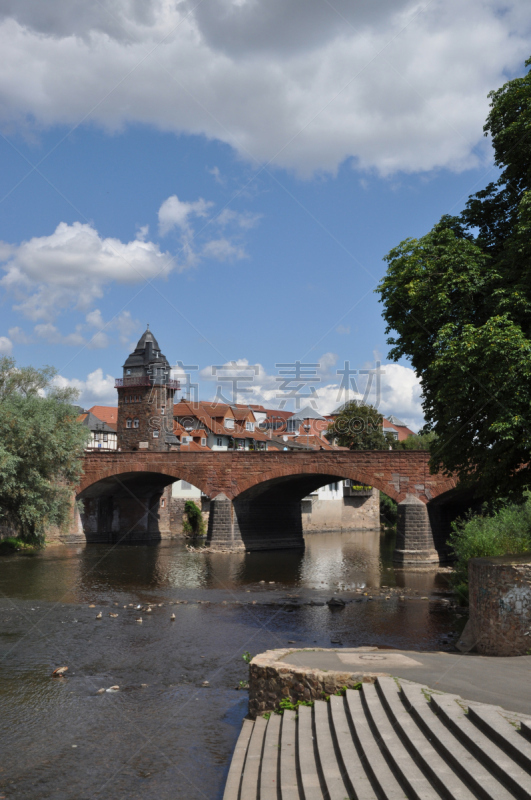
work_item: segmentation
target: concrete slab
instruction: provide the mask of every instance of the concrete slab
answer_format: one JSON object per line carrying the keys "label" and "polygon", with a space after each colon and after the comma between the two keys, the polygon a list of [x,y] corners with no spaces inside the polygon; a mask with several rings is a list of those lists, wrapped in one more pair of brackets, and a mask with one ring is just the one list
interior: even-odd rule
{"label": "concrete slab", "polygon": [[[367,671],[374,672],[377,664],[379,672],[387,672],[394,676],[426,685],[435,690],[458,694],[467,700],[496,705],[517,713],[531,715],[531,656],[524,656],[500,658],[458,653],[382,650],[362,648],[342,648],[323,651],[295,651],[283,657],[281,661],[297,666],[344,672],[351,665],[357,673],[363,663]],[[368,656],[388,656],[388,661],[380,659],[368,661]]]}

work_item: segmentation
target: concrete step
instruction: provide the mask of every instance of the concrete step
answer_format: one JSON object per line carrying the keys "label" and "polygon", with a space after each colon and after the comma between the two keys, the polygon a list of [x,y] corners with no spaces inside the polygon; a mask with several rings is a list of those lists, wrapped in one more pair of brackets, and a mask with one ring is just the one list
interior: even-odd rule
{"label": "concrete step", "polygon": [[452,695],[432,692],[422,685],[380,677],[375,684],[364,684],[360,691],[347,690],[345,696],[331,696],[329,702],[315,701],[313,708],[302,706],[296,711],[285,711],[282,716],[273,714],[267,719],[245,720],[231,763],[223,800],[475,800],[510,800],[516,798],[531,800],[531,744],[525,735],[531,728],[524,720],[520,729],[509,722],[496,708],[475,703],[469,707],[462,699]]}
{"label": "concrete step", "polygon": [[437,716],[432,709],[428,699],[430,697],[428,688],[402,681],[401,686],[406,706],[421,729],[442,757],[476,795],[483,800],[508,800],[513,797],[471,753],[456,738]]}
{"label": "concrete step", "polygon": [[264,739],[260,776],[260,800],[278,800],[278,780],[280,760],[280,733],[282,717],[278,715],[273,714],[268,723]]}
{"label": "concrete step", "polygon": [[531,800],[531,776],[517,764],[495,743],[469,720],[464,708],[462,699],[454,695],[433,695],[431,702],[447,726],[477,759],[483,764],[517,797],[527,800]]}
{"label": "concrete step", "polygon": [[246,756],[249,742],[254,726],[253,721],[245,719],[243,723],[242,729],[237,741],[228,775],[224,793],[223,800],[239,800],[240,796],[240,789]]}
{"label": "concrete step", "polygon": [[317,743],[313,727],[313,710],[305,705],[298,708],[297,735],[297,749],[300,774],[304,795],[304,800],[324,800],[324,794],[317,748]]}
{"label": "concrete step", "polygon": [[531,745],[522,734],[522,729],[518,729],[499,711],[493,707],[474,705],[469,705],[468,714],[470,720],[515,761],[529,773],[531,773]]}
{"label": "concrete step", "polygon": [[280,795],[283,800],[300,800],[300,795],[297,775],[296,732],[296,720],[297,714],[293,711],[284,711],[282,718],[280,750],[280,786],[281,790]]}
{"label": "concrete step", "polygon": [[392,678],[379,678],[376,683],[378,694],[397,733],[408,750],[427,776],[432,785],[444,797],[458,798],[462,800],[474,800],[476,796],[465,784],[438,752],[416,723],[402,701],[401,696],[402,692],[397,682]]}

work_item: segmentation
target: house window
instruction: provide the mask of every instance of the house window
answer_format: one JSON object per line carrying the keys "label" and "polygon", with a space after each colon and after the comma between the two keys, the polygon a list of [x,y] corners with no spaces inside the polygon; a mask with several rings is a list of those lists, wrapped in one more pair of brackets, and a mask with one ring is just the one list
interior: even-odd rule
{"label": "house window", "polygon": [[100,441],[101,439],[101,433],[97,432],[94,435],[95,442],[96,441]]}
{"label": "house window", "polygon": [[233,429],[234,427],[234,419],[230,418],[226,418],[224,422],[225,422],[225,427],[229,429]]}
{"label": "house window", "polygon": [[160,507],[163,508],[165,507],[165,498],[161,498],[160,503]]}
{"label": "house window", "polygon": [[108,441],[108,435],[107,433],[103,433],[103,441],[106,442]]}
{"label": "house window", "polygon": [[138,418],[134,418],[133,425],[134,428],[139,428],[139,420]]}
{"label": "house window", "polygon": [[126,428],[130,429],[131,427],[132,429],[132,421],[131,419],[127,419],[126,422]]}
{"label": "house window", "polygon": [[154,430],[153,433],[153,438],[159,438],[159,432],[158,430]]}
{"label": "house window", "polygon": [[201,446],[206,446],[206,438],[201,438]]}
{"label": "house window", "polygon": [[127,396],[125,396],[125,403],[128,403],[129,401],[129,397]]}
{"label": "house window", "polygon": [[254,432],[254,423],[252,422],[246,422],[246,424],[245,426],[247,431]]}
{"label": "house window", "polygon": [[127,375],[131,375],[131,370],[129,369],[127,369],[126,372]]}
{"label": "house window", "polygon": [[237,450],[244,450],[245,448],[245,440],[241,439],[237,439]]}
{"label": "house window", "polygon": [[218,437],[216,441],[217,442],[217,446],[223,446],[223,441],[221,437]]}

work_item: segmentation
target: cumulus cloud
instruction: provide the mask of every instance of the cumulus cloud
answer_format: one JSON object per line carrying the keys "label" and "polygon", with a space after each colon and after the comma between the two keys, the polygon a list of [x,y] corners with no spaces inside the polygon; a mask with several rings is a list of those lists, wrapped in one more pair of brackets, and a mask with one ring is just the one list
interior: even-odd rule
{"label": "cumulus cloud", "polygon": [[207,367],[200,371],[199,377],[207,386],[215,383],[217,388],[208,390],[210,398],[232,402],[261,404],[270,409],[294,410],[310,404],[325,416],[345,402],[354,400],[367,402],[377,406],[384,416],[395,415],[416,432],[424,423],[422,410],[420,382],[411,368],[395,364],[382,365],[379,385],[374,372],[375,364],[366,364],[358,370],[348,363],[338,363],[336,354],[326,353],[311,364],[304,362],[297,368],[297,363],[277,365],[277,373],[269,374],[260,363],[252,364],[246,359],[239,359]]}
{"label": "cumulus cloud", "polygon": [[0,44],[3,56],[0,72],[0,122],[7,126],[43,126],[78,123],[81,118],[114,132],[131,123],[151,124],[164,131],[202,135],[228,143],[243,157],[258,163],[270,162],[308,174],[316,170],[334,170],[349,157],[359,166],[388,174],[398,170],[415,171],[446,167],[458,171],[478,164],[488,151],[481,148],[483,121],[488,108],[487,92],[521,67],[530,50],[531,6],[526,0],[434,0],[421,6],[417,0],[335,0],[334,4],[313,0],[184,0],[102,0],[95,5],[77,0],[3,0],[0,4]]}
{"label": "cumulus cloud", "polygon": [[51,235],[33,238],[11,249],[9,258],[3,267],[5,274],[0,283],[4,288],[12,292],[20,301],[15,308],[34,321],[52,322],[59,312],[66,307],[74,306],[82,310],[88,310],[95,299],[103,296],[103,287],[113,281],[119,283],[137,283],[168,275],[178,264],[169,252],[162,252],[156,243],[136,239],[125,243],[115,238],[102,238],[91,225],[77,222],[70,225],[62,221]]}
{"label": "cumulus cloud", "polygon": [[79,393],[79,398],[77,402],[85,408],[89,408],[93,405],[117,405],[117,395],[114,386],[114,377],[108,374],[104,376],[102,368],[99,368],[88,374],[87,379],[69,379],[62,376],[57,376],[54,380],[55,385],[61,388],[69,387],[77,389]]}
{"label": "cumulus cloud", "polygon": [[12,352],[12,346],[13,346],[12,342],[8,337],[4,336],[0,336],[0,355],[10,355]]}
{"label": "cumulus cloud", "polygon": [[13,343],[18,344],[28,344],[32,343],[32,338],[25,333],[20,327],[16,326],[9,329],[8,334]]}
{"label": "cumulus cloud", "polygon": [[190,231],[190,216],[206,217],[208,210],[214,203],[206,201],[202,198],[194,202],[180,201],[176,194],[168,198],[163,202],[158,211],[159,227],[159,231],[162,237],[175,227],[179,227],[181,230]]}

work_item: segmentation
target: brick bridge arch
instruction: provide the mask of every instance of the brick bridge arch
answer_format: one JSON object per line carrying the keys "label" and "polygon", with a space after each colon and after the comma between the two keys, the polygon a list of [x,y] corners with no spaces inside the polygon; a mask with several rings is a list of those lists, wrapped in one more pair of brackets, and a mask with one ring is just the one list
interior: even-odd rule
{"label": "brick bridge arch", "polygon": [[[436,506],[435,499],[443,495],[450,496],[457,484],[453,477],[429,474],[429,453],[422,451],[320,451],[298,452],[183,452],[158,453],[141,451],[87,454],[84,461],[84,472],[76,494],[85,501],[83,527],[94,532],[94,540],[107,541],[160,538],[159,521],[164,487],[182,478],[199,489],[212,500],[209,524],[209,539],[212,549],[267,549],[304,546],[302,531],[300,500],[320,485],[347,478],[370,485],[382,491],[399,503],[397,559],[405,563],[433,563],[437,560],[428,508]],[[107,538],[96,538],[103,532]]]}
{"label": "brick bridge arch", "polygon": [[429,471],[429,454],[424,451],[321,451],[299,452],[182,452],[154,453],[139,451],[124,453],[106,453],[88,454],[84,460],[84,471],[77,493],[82,496],[93,484],[106,479],[132,473],[157,473],[168,483],[181,479],[187,480],[211,498],[222,492],[231,500],[263,482],[302,475],[319,475],[353,479],[374,486],[399,502],[413,494],[425,504],[456,486],[455,479],[440,475],[431,475]]}

